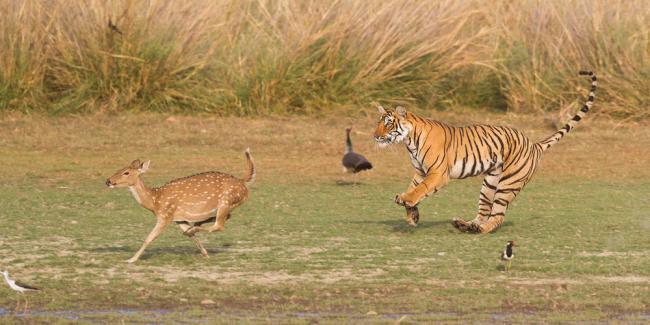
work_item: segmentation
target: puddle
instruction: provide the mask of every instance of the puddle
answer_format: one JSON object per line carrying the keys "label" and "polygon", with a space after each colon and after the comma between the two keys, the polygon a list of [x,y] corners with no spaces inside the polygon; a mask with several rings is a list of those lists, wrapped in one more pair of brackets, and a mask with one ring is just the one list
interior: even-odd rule
{"label": "puddle", "polygon": [[141,310],[143,309],[122,309],[100,310],[58,311],[29,311],[26,313],[21,312],[15,313],[11,310],[0,308],[0,317],[8,316],[21,317],[48,317],[72,320],[77,320],[94,316],[104,316],[108,315],[117,316],[121,315],[125,316],[136,315],[145,316],[149,314],[154,315],[165,315],[174,312],[173,310],[163,309]]}
{"label": "puddle", "polygon": [[[187,310],[157,309],[128,309],[130,308],[103,310],[37,311],[20,312],[16,314],[10,309],[0,308],[0,318],[7,317],[27,318],[32,317],[45,317],[56,318],[74,321],[80,320],[91,321],[94,316],[137,316],[144,319],[149,318],[156,321],[161,321],[158,317],[173,313],[182,314]],[[301,319],[365,319],[370,316],[365,314],[326,312],[321,313],[315,312],[277,313],[263,314],[243,311],[239,312],[219,313],[220,316],[228,316],[237,318],[250,319],[260,318],[281,320],[294,318]],[[444,312],[430,312],[428,313],[394,313],[378,314],[374,316],[377,320],[401,321],[410,318],[445,319],[452,319],[463,320],[464,313]],[[650,313],[624,313],[610,316],[609,320],[633,320],[650,321]],[[513,317],[521,317],[522,313],[484,313],[485,319],[500,322],[506,322]],[[184,317],[185,321],[192,323],[192,318],[199,322],[206,321],[203,317],[210,313],[206,310],[206,315],[196,314],[192,317]],[[534,319],[540,316],[543,320],[545,313],[540,313],[536,317],[535,313],[524,313]]]}

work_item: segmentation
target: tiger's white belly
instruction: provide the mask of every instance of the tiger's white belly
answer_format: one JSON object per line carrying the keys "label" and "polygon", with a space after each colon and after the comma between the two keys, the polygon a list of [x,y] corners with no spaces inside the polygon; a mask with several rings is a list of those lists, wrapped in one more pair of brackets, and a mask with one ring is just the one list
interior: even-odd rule
{"label": "tiger's white belly", "polygon": [[[461,160],[457,160],[454,165],[450,168],[449,175],[452,178],[457,178],[461,177],[461,172],[467,173],[467,170],[463,171],[463,161]],[[468,158],[468,162],[465,165],[467,169],[467,165],[471,166],[471,163]]]}

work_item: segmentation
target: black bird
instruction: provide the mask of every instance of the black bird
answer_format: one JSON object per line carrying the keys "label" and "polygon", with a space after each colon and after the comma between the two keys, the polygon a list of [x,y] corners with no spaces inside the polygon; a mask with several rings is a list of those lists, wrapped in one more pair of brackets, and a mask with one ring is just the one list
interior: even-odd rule
{"label": "black bird", "polygon": [[108,24],[109,29],[113,32],[117,33],[121,35],[123,35],[123,34],[119,29],[112,21],[113,20],[109,19]]}
{"label": "black bird", "polygon": [[352,145],[350,137],[351,128],[346,128],[346,144],[345,153],[342,159],[342,164],[344,168],[344,172],[351,173],[355,174],[361,171],[366,170],[372,169],[372,164],[363,156],[353,151]]}
{"label": "black bird", "polygon": [[507,241],[506,245],[503,252],[502,253],[501,258],[503,261],[507,261],[507,265],[505,267],[505,271],[508,272],[511,266],[512,260],[514,258],[514,254],[513,247],[515,246],[514,241]]}

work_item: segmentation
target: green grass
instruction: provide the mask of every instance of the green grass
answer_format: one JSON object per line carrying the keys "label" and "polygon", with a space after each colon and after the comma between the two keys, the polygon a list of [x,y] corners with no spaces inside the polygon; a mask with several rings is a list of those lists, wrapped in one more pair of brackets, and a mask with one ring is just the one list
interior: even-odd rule
{"label": "green grass", "polygon": [[[402,210],[391,202],[391,194],[401,191],[402,184],[374,182],[355,187],[326,182],[287,185],[257,184],[249,203],[238,209],[222,234],[201,236],[212,255],[208,260],[200,257],[192,243],[175,228],[167,230],[148,250],[136,266],[124,263],[136,250],[154,223],[153,215],[140,208],[126,191],[105,191],[99,177],[65,189],[54,186],[45,189],[32,183],[0,187],[2,228],[2,263],[18,276],[26,276],[33,282],[46,290],[29,296],[34,310],[97,310],[121,308],[182,310],[195,308],[202,299],[214,299],[218,311],[234,317],[237,313],[270,314],[320,313],[356,317],[372,310],[380,314],[416,314],[415,318],[447,313],[472,314],[504,313],[507,318],[519,313],[594,312],[589,319],[647,312],[650,271],[647,236],[650,221],[647,211],[650,182],[536,182],[521,195],[511,209],[505,226],[494,234],[480,236],[460,234],[448,224],[452,216],[472,217],[479,184],[475,181],[457,182],[423,205],[421,226],[412,229],[405,224]],[[514,240],[519,244],[512,272],[505,274],[498,256],[505,240]],[[0,306],[12,306],[15,296],[3,285]],[[614,252],[613,256],[599,257],[602,252]],[[210,307],[198,311],[209,313]]]}
{"label": "green grass", "polygon": [[[480,179],[458,180],[422,204],[420,225],[415,229],[406,225],[403,209],[391,202],[394,194],[404,190],[410,171],[403,149],[372,151],[370,141],[355,133],[355,145],[377,165],[373,171],[361,176],[361,186],[342,185],[338,162],[342,126],[351,121],[319,121],[306,119],[206,121],[196,117],[170,122],[159,116],[97,117],[90,118],[40,119],[29,117],[2,120],[0,207],[0,267],[21,280],[45,288],[28,296],[32,312],[27,316],[2,314],[0,322],[158,322],[192,320],[209,322],[288,323],[394,322],[404,317],[403,321],[556,322],[575,320],[648,321],[650,304],[650,242],[646,239],[650,224],[650,179],[640,166],[625,158],[621,168],[637,177],[620,177],[605,173],[611,162],[584,163],[584,155],[637,156],[634,143],[619,147],[626,139],[635,139],[645,149],[649,133],[640,127],[602,135],[587,128],[574,134],[547,157],[539,174],[510,207],[504,226],[492,235],[459,234],[449,223],[452,217],[472,218],[476,212]],[[159,185],[171,178],[213,168],[241,175],[245,167],[240,142],[246,133],[240,122],[254,128],[260,133],[246,137],[258,165],[258,178],[248,202],[236,210],[223,233],[199,235],[212,257],[202,259],[191,241],[172,225],[150,246],[136,265],[123,262],[134,254],[156,221],[152,214],[138,206],[127,190],[105,188],[105,178],[132,158],[152,158],[152,170],[144,176],[148,185]],[[507,239],[518,243],[511,273],[505,273],[499,255]],[[12,310],[16,297],[5,285],[0,286],[0,312]],[[579,170],[568,169],[561,163],[582,165],[592,176],[574,177]],[[357,121],[358,129],[365,133],[375,119]],[[277,157],[279,152],[292,160],[286,163]],[[200,305],[205,298],[216,302],[212,305]],[[195,132],[192,127],[206,128],[206,132]],[[532,127],[533,134],[547,132]],[[313,135],[312,128],[318,127],[321,133]]]}

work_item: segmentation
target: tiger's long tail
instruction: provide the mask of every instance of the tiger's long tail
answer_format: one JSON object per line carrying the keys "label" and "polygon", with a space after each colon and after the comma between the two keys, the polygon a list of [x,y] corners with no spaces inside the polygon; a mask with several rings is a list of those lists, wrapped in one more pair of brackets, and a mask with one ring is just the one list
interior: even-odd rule
{"label": "tiger's long tail", "polygon": [[589,110],[593,104],[597,82],[597,78],[595,74],[591,71],[580,71],[578,74],[591,76],[591,86],[587,101],[586,101],[584,106],[577,113],[566,125],[549,137],[537,143],[541,148],[543,152],[558,142],[570,131],[571,131],[586,114]]}

